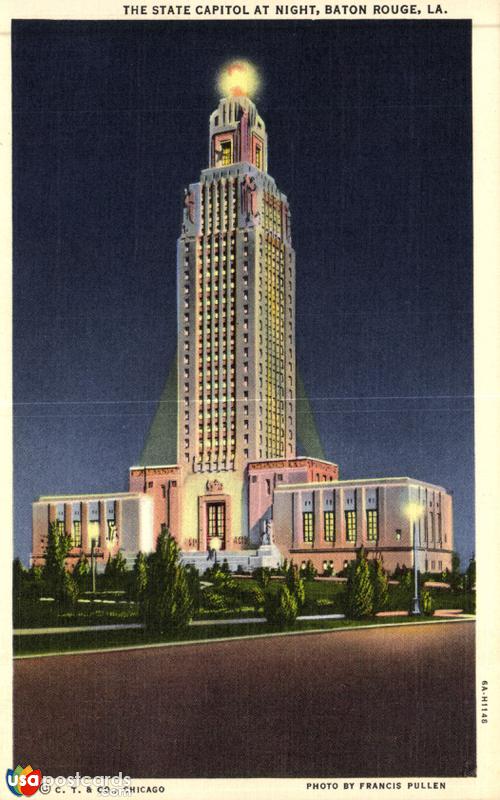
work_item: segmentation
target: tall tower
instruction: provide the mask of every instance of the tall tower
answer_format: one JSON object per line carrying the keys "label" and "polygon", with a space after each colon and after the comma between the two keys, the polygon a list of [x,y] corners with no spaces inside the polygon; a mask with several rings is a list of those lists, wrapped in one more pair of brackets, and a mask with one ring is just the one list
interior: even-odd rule
{"label": "tall tower", "polygon": [[[182,231],[178,242],[177,265],[178,299],[178,461],[182,476],[182,549],[206,549],[211,536],[220,536],[224,550],[244,548],[247,536],[246,489],[245,472],[249,461],[295,457],[295,257],[291,242],[290,214],[287,200],[267,171],[268,147],[265,125],[250,97],[235,83],[210,117],[209,148],[209,167],[203,170],[198,183],[191,184],[185,192]],[[225,499],[209,502],[214,496]]]}

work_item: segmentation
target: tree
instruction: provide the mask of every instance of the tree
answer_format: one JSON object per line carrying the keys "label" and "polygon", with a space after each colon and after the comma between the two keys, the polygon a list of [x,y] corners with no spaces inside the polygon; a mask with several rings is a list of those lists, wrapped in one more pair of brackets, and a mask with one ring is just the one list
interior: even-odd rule
{"label": "tree", "polygon": [[158,537],[155,552],[149,561],[147,581],[143,604],[143,612],[146,628],[161,634],[175,634],[181,632],[188,626],[193,614],[193,599],[190,594],[186,570],[179,562],[179,551],[175,540],[165,528]]}
{"label": "tree", "polygon": [[126,589],[126,584],[125,577],[127,574],[127,562],[122,553],[119,549],[115,556],[109,554],[104,573],[105,577],[105,583],[108,590],[113,589]]}
{"label": "tree", "polygon": [[77,563],[76,564],[73,571],[73,577],[77,584],[80,590],[84,589],[87,584],[88,578],[90,574],[90,565],[86,556],[83,552],[82,552]]}
{"label": "tree", "polygon": [[292,595],[296,598],[299,609],[305,604],[305,592],[304,581],[301,579],[298,568],[291,559],[285,577],[285,584]]}
{"label": "tree", "polygon": [[289,591],[288,587],[281,585],[276,592],[268,590],[265,596],[264,614],[267,620],[270,624],[275,625],[281,629],[292,627],[296,620],[298,611],[298,605],[296,597]]}
{"label": "tree", "polygon": [[32,599],[38,599],[42,596],[44,584],[43,577],[43,571],[41,567],[33,564],[30,568],[26,575],[25,588],[26,596]]}
{"label": "tree", "polygon": [[68,583],[65,577],[66,573],[65,560],[70,548],[70,537],[58,530],[58,526],[56,522],[52,522],[49,526],[49,530],[45,555],[45,562],[43,570],[43,578],[49,592],[52,593],[56,601],[65,600]]}
{"label": "tree", "polygon": [[187,565],[185,568],[187,581],[189,590],[193,603],[193,611],[196,612],[201,608],[202,594],[199,572],[193,565]]}
{"label": "tree", "polygon": [[366,556],[363,547],[357,553],[357,558],[350,569],[347,584],[346,610],[348,618],[357,619],[373,615],[373,602],[374,592],[372,582],[370,578],[370,570]]}
{"label": "tree", "polygon": [[59,592],[58,598],[59,604],[63,606],[75,608],[78,599],[79,591],[78,585],[72,575],[66,570],[63,575],[62,582]]}
{"label": "tree", "polygon": [[382,564],[381,560],[377,558],[371,562],[371,577],[373,589],[373,610],[375,613],[382,610],[387,606],[388,598],[388,579]]}
{"label": "tree", "polygon": [[466,591],[470,593],[475,590],[476,586],[476,560],[472,557],[467,568],[465,575],[465,587]]}
{"label": "tree", "polygon": [[147,561],[145,555],[140,550],[137,554],[134,564],[133,572],[134,580],[134,596],[139,602],[143,599],[147,584]]}
{"label": "tree", "polygon": [[15,598],[23,594],[24,587],[26,582],[27,572],[19,558],[16,558],[13,562],[13,573],[12,577],[13,589],[13,594]]}
{"label": "tree", "polygon": [[462,576],[460,570],[460,558],[458,552],[453,551],[451,561],[451,570],[450,581],[451,589],[455,591],[462,589]]}

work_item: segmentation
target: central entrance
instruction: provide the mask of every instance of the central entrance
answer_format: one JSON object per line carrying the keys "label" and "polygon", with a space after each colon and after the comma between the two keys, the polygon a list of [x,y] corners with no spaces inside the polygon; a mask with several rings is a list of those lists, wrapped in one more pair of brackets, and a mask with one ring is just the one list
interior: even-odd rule
{"label": "central entrance", "polygon": [[225,502],[208,502],[206,505],[206,512],[207,516],[206,521],[207,539],[207,543],[209,550],[211,547],[211,541],[214,537],[218,537],[221,541],[220,549],[225,549],[226,545],[226,513]]}
{"label": "central entrance", "polygon": [[210,541],[216,537],[220,539],[220,550],[231,549],[232,539],[231,527],[232,523],[232,516],[231,495],[224,493],[222,484],[215,479],[207,481],[206,494],[198,496],[198,538],[200,550],[212,549]]}

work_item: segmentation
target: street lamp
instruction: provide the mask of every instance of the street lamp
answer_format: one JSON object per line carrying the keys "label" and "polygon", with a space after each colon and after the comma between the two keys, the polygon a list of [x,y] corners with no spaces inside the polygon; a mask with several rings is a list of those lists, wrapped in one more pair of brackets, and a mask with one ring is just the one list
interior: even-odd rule
{"label": "street lamp", "polygon": [[219,536],[215,536],[210,539],[210,548],[213,554],[214,560],[214,566],[218,565],[217,564],[217,552],[221,549],[222,541]]}
{"label": "street lamp", "polygon": [[424,510],[423,506],[417,502],[410,502],[406,508],[406,513],[412,527],[413,535],[413,550],[414,572],[414,596],[412,602],[412,615],[421,615],[419,596],[418,579],[417,554],[416,533],[416,524],[417,522],[423,514]]}

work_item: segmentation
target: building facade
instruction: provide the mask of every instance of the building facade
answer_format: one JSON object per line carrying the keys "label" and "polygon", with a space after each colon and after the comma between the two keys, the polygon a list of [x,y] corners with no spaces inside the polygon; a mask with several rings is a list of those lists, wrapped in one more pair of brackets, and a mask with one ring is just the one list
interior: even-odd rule
{"label": "building facade", "polygon": [[138,551],[149,552],[153,549],[153,525],[154,503],[151,497],[141,492],[121,492],[123,493],[97,495],[47,496],[40,497],[33,505],[32,552],[31,561],[36,565],[43,565],[50,525],[55,524],[59,532],[68,536],[70,547],[66,562],[69,569],[73,568],[82,553],[89,556],[92,551],[102,568],[109,557],[115,556],[119,549],[128,561],[133,561]]}
{"label": "building facade", "polygon": [[224,97],[210,117],[209,144],[209,167],[202,171],[199,182],[190,185],[185,195],[184,216],[177,254],[178,311],[178,459],[183,485],[181,546],[187,550],[198,549],[216,535],[226,550],[243,549],[249,545],[247,481],[245,473],[249,461],[295,457],[295,257],[291,241],[289,203],[267,171],[268,145],[265,124],[248,96]]}
{"label": "building facade", "polygon": [[[412,564],[414,543],[417,547],[420,568],[439,571],[451,566],[453,538],[451,496],[445,489],[408,478],[390,478],[341,481],[337,464],[296,454],[295,265],[289,203],[268,172],[268,142],[265,124],[251,99],[240,90],[223,97],[209,119],[208,166],[185,191],[181,232],[177,246],[177,464],[142,464],[129,468],[129,493],[97,496],[42,497],[33,506],[33,561],[42,560],[49,525],[55,521],[71,539],[71,560],[94,546],[114,555],[119,548],[128,556],[152,549],[161,530],[167,529],[177,538],[184,560],[206,569],[206,555],[217,543],[231,567],[275,566],[285,557],[300,562],[311,559],[320,571],[330,565],[339,572],[362,544],[373,557],[382,557],[387,568]],[[409,506],[421,508],[418,522],[408,519]]]}
{"label": "building facade", "polygon": [[331,485],[319,484],[280,485],[275,488],[273,507],[273,530],[275,542],[282,554],[299,565],[311,560],[320,573],[331,567],[335,573],[344,569],[360,547],[364,548],[369,558],[381,558],[387,571],[392,572],[399,566],[413,567],[416,557],[418,569],[425,572],[440,572],[451,567],[453,521],[451,496],[445,488],[403,477],[391,478],[337,481]]}

